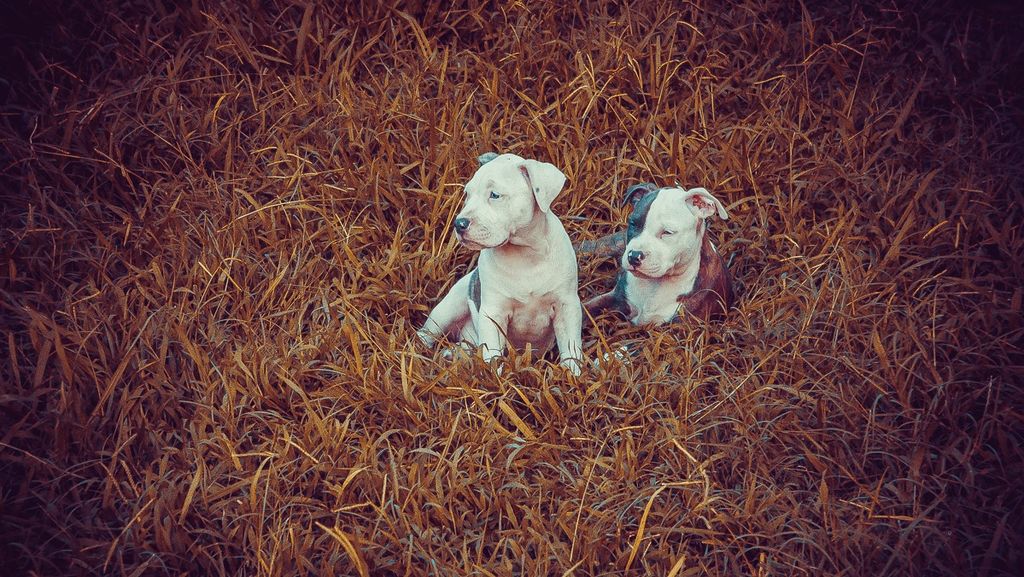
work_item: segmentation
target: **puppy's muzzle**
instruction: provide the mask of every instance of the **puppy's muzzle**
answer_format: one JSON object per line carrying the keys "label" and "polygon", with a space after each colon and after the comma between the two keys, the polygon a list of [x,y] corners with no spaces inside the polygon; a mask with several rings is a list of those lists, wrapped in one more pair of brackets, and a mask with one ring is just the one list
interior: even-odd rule
{"label": "puppy's muzzle", "polygon": [[627,260],[629,264],[633,267],[639,267],[642,263],[644,259],[645,255],[642,251],[632,250],[627,253]]}

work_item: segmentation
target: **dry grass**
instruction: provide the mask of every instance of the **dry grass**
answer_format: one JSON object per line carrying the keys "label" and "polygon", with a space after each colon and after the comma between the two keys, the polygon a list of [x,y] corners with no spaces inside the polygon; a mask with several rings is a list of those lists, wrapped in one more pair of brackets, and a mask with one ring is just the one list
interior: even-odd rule
{"label": "dry grass", "polygon": [[[548,5],[448,3],[235,6],[128,3],[16,8],[3,39],[10,73],[1,83],[3,389],[0,395],[1,540],[7,568],[29,574],[188,575],[929,575],[1011,575],[1022,561],[1022,213],[1021,14],[993,6],[971,9],[932,3],[776,3],[745,0],[730,7],[655,2]],[[472,257],[452,241],[449,224],[479,152],[509,151],[554,162],[571,183],[554,205],[574,239],[594,238],[621,227],[619,196],[627,183],[648,180],[706,186],[728,205],[732,220],[712,227],[740,287],[740,306],[725,323],[646,331],[603,316],[584,333],[590,357],[623,343],[640,343],[641,358],[571,379],[548,361],[518,357],[500,377],[478,360],[449,364],[414,345],[413,329]],[[612,285],[612,263],[589,261],[580,270],[584,298]]]}

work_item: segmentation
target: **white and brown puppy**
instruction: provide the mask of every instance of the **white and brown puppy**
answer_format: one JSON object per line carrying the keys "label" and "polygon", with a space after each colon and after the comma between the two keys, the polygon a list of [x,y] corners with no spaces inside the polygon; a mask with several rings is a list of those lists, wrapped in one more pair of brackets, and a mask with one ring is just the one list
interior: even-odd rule
{"label": "white and brown puppy", "polygon": [[[707,236],[705,219],[717,213],[719,218],[727,220],[728,216],[723,204],[704,188],[685,189],[674,187],[660,188],[653,184],[644,183],[628,188],[625,200],[633,205],[625,237],[625,246],[621,250],[621,267],[614,290],[588,300],[585,307],[593,316],[608,308],[622,312],[634,325],[649,324],[663,324],[676,321],[687,313],[706,318],[725,313],[733,303],[733,291],[726,265]],[[597,242],[612,248],[619,239],[611,235]],[[600,253],[601,248],[594,246],[589,249]]]}
{"label": "white and brown puppy", "polygon": [[484,359],[489,361],[500,355],[508,343],[521,351],[529,344],[541,354],[557,344],[561,363],[575,374],[579,375],[582,356],[582,306],[578,294],[577,262],[572,244],[561,222],[549,208],[567,179],[553,164],[522,158],[511,153],[496,156],[485,155],[480,158],[482,165],[465,186],[465,204],[454,221],[455,234],[465,247],[480,251],[477,267],[459,280],[430,313],[418,336],[430,348],[440,336],[481,347]]}

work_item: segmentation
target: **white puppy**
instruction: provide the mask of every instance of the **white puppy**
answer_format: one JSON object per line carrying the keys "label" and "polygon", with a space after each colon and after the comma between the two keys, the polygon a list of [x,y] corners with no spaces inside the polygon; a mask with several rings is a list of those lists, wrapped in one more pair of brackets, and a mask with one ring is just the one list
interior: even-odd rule
{"label": "white puppy", "polygon": [[528,343],[541,354],[557,344],[562,365],[578,376],[582,357],[582,308],[578,293],[577,261],[572,244],[560,221],[550,210],[550,205],[564,185],[565,177],[554,165],[503,153],[484,163],[465,186],[465,204],[454,221],[455,234],[466,247],[481,251],[477,267],[458,281],[432,311],[417,334],[426,346],[432,347],[439,336],[460,340],[481,348],[484,359],[489,361],[503,353],[506,343],[521,351]]}

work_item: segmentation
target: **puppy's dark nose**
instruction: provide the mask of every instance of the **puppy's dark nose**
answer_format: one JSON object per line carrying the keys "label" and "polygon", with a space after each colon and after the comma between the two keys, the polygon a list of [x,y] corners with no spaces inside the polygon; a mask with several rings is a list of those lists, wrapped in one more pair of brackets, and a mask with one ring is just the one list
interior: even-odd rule
{"label": "puppy's dark nose", "polygon": [[632,250],[627,254],[627,259],[630,265],[636,267],[640,265],[644,258],[644,253],[640,251]]}
{"label": "puppy's dark nose", "polygon": [[470,220],[464,217],[461,217],[454,220],[454,226],[457,232],[462,233],[466,231],[470,225]]}

